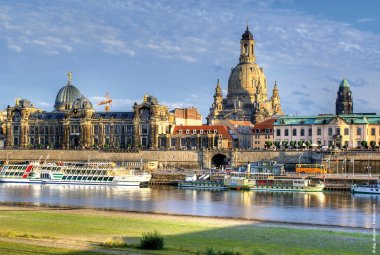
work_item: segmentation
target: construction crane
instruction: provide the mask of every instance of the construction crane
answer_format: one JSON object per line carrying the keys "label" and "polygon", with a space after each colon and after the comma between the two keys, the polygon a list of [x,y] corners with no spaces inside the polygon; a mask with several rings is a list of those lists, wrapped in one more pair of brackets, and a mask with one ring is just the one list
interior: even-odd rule
{"label": "construction crane", "polygon": [[109,112],[110,108],[112,104],[112,99],[110,97],[108,91],[105,96],[104,100],[103,100],[96,105],[105,105],[105,111],[108,112]]}

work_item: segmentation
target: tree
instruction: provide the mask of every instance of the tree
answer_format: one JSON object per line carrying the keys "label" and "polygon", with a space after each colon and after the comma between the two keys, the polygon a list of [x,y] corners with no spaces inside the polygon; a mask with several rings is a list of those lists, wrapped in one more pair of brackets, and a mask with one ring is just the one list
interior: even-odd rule
{"label": "tree", "polygon": [[285,146],[289,145],[288,144],[288,141],[282,141],[282,145]]}
{"label": "tree", "polygon": [[361,146],[367,148],[368,144],[367,141],[361,141]]}
{"label": "tree", "polygon": [[277,148],[279,148],[281,144],[280,141],[275,141],[274,144]]}
{"label": "tree", "polygon": [[307,147],[310,147],[312,143],[310,142],[312,141],[306,141],[306,143],[305,143]]}
{"label": "tree", "polygon": [[302,141],[298,141],[298,145],[299,147],[303,147],[304,142]]}
{"label": "tree", "polygon": [[265,144],[266,147],[269,148],[271,147],[273,143],[271,142],[273,141],[266,141]]}
{"label": "tree", "polygon": [[290,141],[290,145],[291,147],[295,147],[296,143],[296,141]]}
{"label": "tree", "polygon": [[376,146],[376,142],[375,141],[371,141],[370,144],[370,146],[374,149]]}

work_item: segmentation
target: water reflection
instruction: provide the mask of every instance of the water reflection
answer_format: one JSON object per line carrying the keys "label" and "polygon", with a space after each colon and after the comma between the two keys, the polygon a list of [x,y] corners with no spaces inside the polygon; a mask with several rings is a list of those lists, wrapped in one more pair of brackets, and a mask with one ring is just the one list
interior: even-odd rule
{"label": "water reflection", "polygon": [[[324,224],[372,228],[372,207],[376,205],[376,219],[380,215],[379,198],[375,195],[362,195],[339,192],[311,193],[276,192],[262,191],[211,191],[171,188],[173,187],[148,188],[126,187],[107,187],[60,185],[34,185],[12,184],[0,184],[0,202],[29,202],[37,205],[42,204],[125,210],[148,212],[155,212],[209,216],[237,217],[262,220]],[[380,226],[378,222],[376,227]]]}

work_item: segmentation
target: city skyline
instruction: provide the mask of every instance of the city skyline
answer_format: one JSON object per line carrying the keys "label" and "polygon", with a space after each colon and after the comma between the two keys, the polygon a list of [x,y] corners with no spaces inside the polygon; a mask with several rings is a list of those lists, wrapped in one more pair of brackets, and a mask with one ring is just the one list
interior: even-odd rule
{"label": "city skyline", "polygon": [[148,93],[158,98],[159,102],[172,108],[194,106],[200,110],[204,119],[208,113],[217,80],[220,79],[225,97],[230,69],[238,63],[240,38],[248,21],[256,43],[257,64],[264,67],[269,91],[273,88],[274,80],[278,85],[283,109],[286,114],[309,115],[334,112],[336,95],[340,81],[344,78],[348,79],[353,93],[354,112],[380,111],[380,107],[377,103],[376,73],[379,69],[380,41],[379,21],[376,17],[375,6],[379,3],[361,4],[350,1],[307,3],[298,1],[240,2],[234,4],[222,1],[215,4],[211,2],[188,2],[179,4],[169,1],[161,1],[145,3],[118,1],[101,2],[97,1],[75,1],[55,2],[53,7],[48,1],[36,1],[31,4],[20,1],[4,1],[0,6],[1,55],[5,57],[0,66],[0,74],[3,92],[0,96],[2,106],[13,105],[16,97],[25,98],[47,111],[52,111],[57,91],[67,83],[66,72],[73,71],[73,84],[96,105],[108,91],[114,101],[112,111],[130,111],[133,103],[141,101],[144,94]]}

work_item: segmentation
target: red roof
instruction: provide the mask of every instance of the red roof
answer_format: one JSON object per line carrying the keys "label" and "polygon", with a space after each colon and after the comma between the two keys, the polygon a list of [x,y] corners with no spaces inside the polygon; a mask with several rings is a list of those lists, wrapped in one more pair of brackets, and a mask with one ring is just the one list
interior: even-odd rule
{"label": "red roof", "polygon": [[204,125],[200,126],[175,126],[174,129],[173,134],[180,134],[185,135],[194,134],[215,134],[222,135],[222,138],[228,139],[232,139],[232,138],[228,131],[228,127],[226,126],[217,126],[207,125]]}
{"label": "red roof", "polygon": [[255,124],[253,128],[253,130],[255,130],[259,129],[260,131],[261,132],[265,132],[265,129],[270,129],[270,132],[273,132],[274,124],[274,123],[276,120],[276,118],[269,118],[271,119],[267,119],[261,122]]}
{"label": "red roof", "polygon": [[232,120],[228,120],[232,125],[245,126],[253,126],[253,123],[249,121],[240,121]]}

